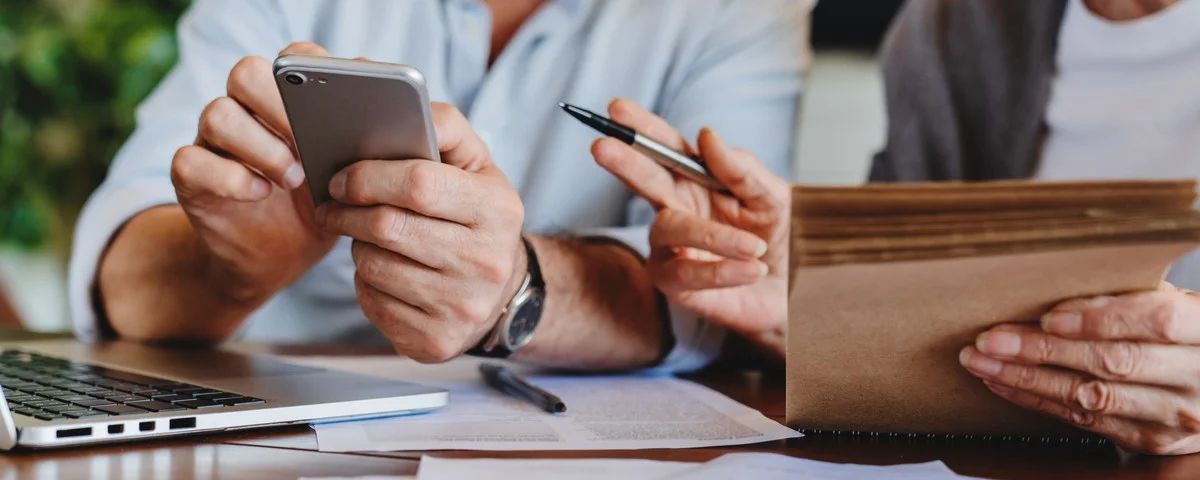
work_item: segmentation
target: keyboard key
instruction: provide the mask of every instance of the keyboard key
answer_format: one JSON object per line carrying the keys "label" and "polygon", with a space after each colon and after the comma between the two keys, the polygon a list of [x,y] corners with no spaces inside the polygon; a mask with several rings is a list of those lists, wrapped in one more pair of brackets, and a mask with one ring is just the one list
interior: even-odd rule
{"label": "keyboard key", "polygon": [[125,395],[125,393],[111,390],[101,390],[97,391],[89,392],[86,394],[93,397],[101,398],[108,397],[108,396]]}
{"label": "keyboard key", "polygon": [[114,415],[118,415],[141,414],[148,413],[147,410],[142,409],[125,405],[111,405],[109,406],[105,406],[95,407],[96,410]]}
{"label": "keyboard key", "polygon": [[229,393],[216,390],[208,389],[204,389],[205,390],[187,392],[187,394],[192,396],[196,398],[227,398],[235,395]]}
{"label": "keyboard key", "polygon": [[44,391],[38,392],[38,395],[49,397],[56,397],[62,395],[72,395],[76,393],[70,391],[59,389],[55,390]]}
{"label": "keyboard key", "polygon": [[173,389],[172,392],[180,394],[189,394],[195,392],[205,391],[209,390],[201,387],[191,386],[185,386],[185,387]]}
{"label": "keyboard key", "polygon": [[43,410],[51,412],[60,413],[75,410],[79,410],[79,406],[75,405],[58,405],[56,406],[42,407]]}
{"label": "keyboard key", "polygon": [[36,418],[42,420],[50,421],[59,420],[67,418],[63,416],[52,414],[38,414],[33,416]]}
{"label": "keyboard key", "polygon": [[128,383],[116,383],[118,384],[109,385],[108,388],[119,391],[124,392],[130,393],[134,392],[138,390],[143,390],[147,387],[140,385]]}
{"label": "keyboard key", "polygon": [[40,409],[37,409],[25,407],[19,407],[21,408],[14,409],[13,412],[23,415],[28,416],[34,416],[38,414],[42,413]]}
{"label": "keyboard key", "polygon": [[187,400],[193,400],[194,398],[190,396],[185,395],[173,394],[164,395],[154,396],[153,399],[158,401],[167,402],[171,402]]}
{"label": "keyboard key", "polygon": [[143,387],[130,393],[150,398],[155,396],[171,394],[172,392],[149,388]]}
{"label": "keyboard key", "polygon": [[148,386],[162,390],[168,391],[172,391],[177,388],[190,388],[191,386],[176,382],[172,382],[162,381],[164,382],[147,383]]}
{"label": "keyboard key", "polygon": [[86,395],[73,394],[68,395],[64,395],[53,397],[57,400],[67,402],[74,402],[78,401],[95,400],[91,397]]}
{"label": "keyboard key", "polygon": [[45,399],[43,400],[33,401],[29,402],[25,402],[24,405],[31,407],[35,407],[40,408],[48,406],[58,405],[62,405],[64,403],[58,401]]}
{"label": "keyboard key", "polygon": [[100,411],[90,410],[75,410],[71,411],[65,411],[60,413],[63,415],[72,418],[102,417],[109,416],[109,414]]}
{"label": "keyboard key", "polygon": [[88,400],[72,401],[73,404],[81,406],[90,408],[103,406],[110,405],[115,405],[115,403],[111,401],[100,399],[91,399],[90,396]]}
{"label": "keyboard key", "polygon": [[264,403],[264,400],[249,397],[240,396],[236,397],[216,399],[215,402],[227,405],[240,405]]}
{"label": "keyboard key", "polygon": [[149,399],[145,397],[134,395],[125,394],[123,395],[116,395],[105,397],[105,399],[116,403],[126,403],[138,401],[144,401]]}
{"label": "keyboard key", "polygon": [[176,404],[151,400],[146,401],[142,401],[129,403],[128,406],[133,406],[155,412],[167,411],[184,410],[184,407],[179,406]]}
{"label": "keyboard key", "polygon": [[227,406],[226,405],[202,399],[195,399],[193,400],[184,400],[175,402],[174,404],[183,406],[189,408],[197,409],[219,407]]}

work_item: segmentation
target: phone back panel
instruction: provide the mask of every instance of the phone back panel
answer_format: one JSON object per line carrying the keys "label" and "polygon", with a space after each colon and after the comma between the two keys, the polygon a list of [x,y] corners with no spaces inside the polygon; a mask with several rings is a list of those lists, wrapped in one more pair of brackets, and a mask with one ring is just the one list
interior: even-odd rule
{"label": "phone back panel", "polygon": [[420,159],[440,161],[428,96],[422,74],[410,66],[313,56],[288,55],[275,60],[275,76],[293,132],[295,145],[307,177],[314,202],[319,205],[330,200],[328,184],[333,175],[356,161],[365,160],[409,160]]}

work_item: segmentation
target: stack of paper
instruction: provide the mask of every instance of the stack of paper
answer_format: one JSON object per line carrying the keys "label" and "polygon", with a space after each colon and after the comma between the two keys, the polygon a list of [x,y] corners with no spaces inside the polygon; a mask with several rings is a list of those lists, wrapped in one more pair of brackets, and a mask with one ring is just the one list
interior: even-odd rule
{"label": "stack of paper", "polygon": [[423,365],[398,357],[356,357],[348,358],[300,358],[293,361],[321,367],[389,377],[442,387],[450,391],[450,404],[435,413],[375,420],[314,425],[320,451],[538,450],[614,450],[705,447],[749,444],[799,437],[800,434],[719,393],[692,382],[665,376],[525,376],[528,380],[564,399],[568,412],[554,416],[527,403],[487,387],[477,373],[478,360],[464,358],[442,365]]}
{"label": "stack of paper", "polygon": [[[457,480],[474,478],[504,480],[729,480],[736,479],[759,480],[857,480],[867,478],[885,478],[891,480],[932,480],[969,478],[957,475],[941,462],[883,466],[826,463],[774,454],[758,453],[728,454],[706,463],[673,462],[635,459],[457,459],[422,457],[416,480]],[[400,480],[413,477],[357,477],[352,480]],[[313,478],[307,480],[347,480],[351,479]]]}
{"label": "stack of paper", "polygon": [[931,259],[1067,249],[1090,246],[1154,242],[1195,241],[1200,222],[1192,207],[1196,197],[1195,181],[1166,182],[1112,182],[1044,183],[1018,182],[873,185],[858,187],[796,187],[794,191],[793,229],[794,265],[804,266]]}
{"label": "stack of paper", "polygon": [[930,184],[795,188],[793,201],[787,423],[800,428],[918,433],[1016,435],[1080,435],[1076,431],[1011,406],[993,395],[958,365],[958,351],[996,324],[1035,321],[1054,305],[1066,299],[1155,289],[1173,262],[1200,243],[1200,216],[1191,209],[1197,198],[1195,182],[1134,182]]}
{"label": "stack of paper", "polygon": [[757,453],[727,454],[704,464],[623,459],[553,460],[494,459],[447,459],[424,457],[419,468],[417,480],[453,480],[473,478],[536,480],[599,480],[603,479],[642,480],[718,480],[741,479],[766,480],[845,480],[869,478],[928,480],[961,478],[940,462],[890,466],[873,466],[826,463],[774,454]]}

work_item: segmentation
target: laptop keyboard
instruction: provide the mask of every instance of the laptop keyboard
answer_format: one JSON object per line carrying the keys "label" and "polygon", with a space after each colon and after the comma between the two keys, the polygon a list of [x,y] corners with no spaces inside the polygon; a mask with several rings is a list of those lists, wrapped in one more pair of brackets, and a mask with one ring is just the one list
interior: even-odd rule
{"label": "laptop keyboard", "polygon": [[177,382],[135,374],[14,349],[5,349],[0,354],[0,383],[9,408],[13,413],[48,421],[218,408],[241,405],[264,403],[264,400]]}

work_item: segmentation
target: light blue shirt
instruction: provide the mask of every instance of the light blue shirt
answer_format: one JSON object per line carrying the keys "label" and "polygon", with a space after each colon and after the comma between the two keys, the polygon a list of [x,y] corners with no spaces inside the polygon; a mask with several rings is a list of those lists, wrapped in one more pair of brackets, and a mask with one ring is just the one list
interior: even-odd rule
{"label": "light blue shirt", "polygon": [[[91,197],[79,220],[70,270],[70,295],[75,332],[85,340],[101,335],[90,298],[98,259],[116,230],[134,215],[152,206],[177,203],[168,172],[175,149],[194,141],[199,113],[209,101],[225,94],[226,75],[239,59],[253,54],[271,59],[285,46],[296,41],[314,41],[339,57],[360,57],[415,66],[425,74],[432,99],[454,104],[465,113],[525,202],[527,232],[545,235],[563,234],[608,235],[646,254],[653,210],[594,162],[588,149],[597,134],[557,110],[559,100],[602,111],[611,99],[624,96],[646,106],[693,139],[704,125],[717,129],[730,143],[750,149],[777,174],[788,176],[802,77],[810,2],[803,0],[551,0],[521,28],[489,70],[490,20],[488,8],[478,0],[197,0],[179,23],[180,63],[138,110],[138,128],[118,154],[104,183]],[[382,335],[366,320],[356,301],[349,241],[344,239],[323,261],[253,315],[238,334],[243,340],[268,342],[384,342]],[[703,366],[717,354],[725,332],[674,306],[670,318],[677,345],[661,367],[685,371]]]}

